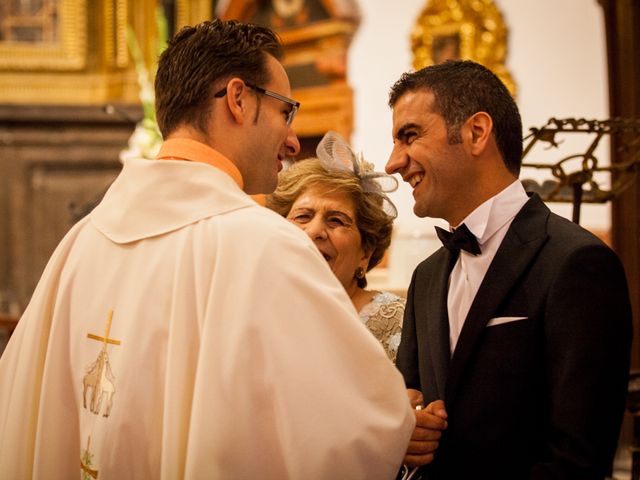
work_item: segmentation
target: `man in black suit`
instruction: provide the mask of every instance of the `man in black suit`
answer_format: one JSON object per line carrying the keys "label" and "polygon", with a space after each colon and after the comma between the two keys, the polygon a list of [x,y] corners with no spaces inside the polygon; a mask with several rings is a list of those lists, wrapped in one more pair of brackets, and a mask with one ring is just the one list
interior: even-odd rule
{"label": "man in black suit", "polygon": [[518,180],[522,153],[522,126],[517,106],[501,81],[485,67],[470,61],[452,61],[403,75],[391,90],[394,148],[385,170],[398,174],[413,187],[416,216],[442,218],[450,224],[450,230],[437,232],[446,245],[421,263],[415,270],[409,289],[397,365],[415,402],[427,405],[416,413],[418,423],[404,461],[411,466],[427,465],[419,471],[427,479],[602,479],[610,472],[625,404],[631,339],[631,313],[624,271],[615,253],[588,231],[550,212],[537,195],[528,195]]}

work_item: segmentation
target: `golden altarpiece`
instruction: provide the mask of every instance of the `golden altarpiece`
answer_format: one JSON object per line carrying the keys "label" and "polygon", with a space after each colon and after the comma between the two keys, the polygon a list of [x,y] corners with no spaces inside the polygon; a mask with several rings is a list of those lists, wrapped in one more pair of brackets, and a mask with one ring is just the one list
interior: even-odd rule
{"label": "golden altarpiece", "polygon": [[270,1],[133,0],[0,0],[0,324],[9,317],[17,317],[25,306],[55,246],[83,211],[82,207],[98,199],[121,169],[119,157],[142,114],[136,70],[128,51],[127,28],[135,34],[147,67],[155,65],[159,32],[155,14],[161,6],[171,34],[183,26],[215,17],[240,19],[269,25],[280,33],[286,50],[285,66],[290,76],[294,97],[303,103],[295,127],[303,146],[303,154],[309,153],[326,130],[333,128],[348,138],[352,128],[352,92],[346,81],[347,49],[358,24],[359,15],[355,0],[277,0]]}
{"label": "golden altarpiece", "polygon": [[507,44],[508,30],[501,13],[493,0],[429,0],[419,15],[411,35],[413,58],[413,67],[417,70],[430,65],[453,59],[473,60],[492,70],[503,82],[514,96],[516,95],[516,85],[505,64],[507,53]]}
{"label": "golden altarpiece", "polygon": [[218,14],[219,18],[240,20],[267,25],[279,33],[285,47],[284,65],[290,79],[294,98],[302,105],[295,122],[295,129],[301,141],[301,156],[314,154],[316,144],[325,132],[332,129],[349,139],[352,131],[353,117],[353,93],[347,82],[347,51],[352,37],[359,23],[359,10],[354,0],[274,0],[268,1],[232,0]]}

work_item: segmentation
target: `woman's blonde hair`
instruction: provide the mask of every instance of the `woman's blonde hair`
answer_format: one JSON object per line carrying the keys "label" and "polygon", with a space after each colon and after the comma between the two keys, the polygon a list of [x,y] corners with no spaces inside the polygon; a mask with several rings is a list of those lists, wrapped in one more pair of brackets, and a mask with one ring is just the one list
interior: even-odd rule
{"label": "woman's blonde hair", "polygon": [[[266,206],[284,217],[288,215],[293,204],[300,195],[311,187],[321,187],[330,191],[345,193],[353,200],[355,207],[355,223],[360,233],[363,251],[372,253],[366,270],[368,271],[380,263],[391,241],[394,217],[386,212],[384,208],[384,202],[390,202],[382,192],[371,191],[370,187],[364,189],[360,177],[354,173],[346,170],[327,170],[317,158],[310,158],[296,162],[279,174],[278,185],[276,191],[266,197]],[[366,278],[357,278],[358,286],[363,289],[367,284]]]}

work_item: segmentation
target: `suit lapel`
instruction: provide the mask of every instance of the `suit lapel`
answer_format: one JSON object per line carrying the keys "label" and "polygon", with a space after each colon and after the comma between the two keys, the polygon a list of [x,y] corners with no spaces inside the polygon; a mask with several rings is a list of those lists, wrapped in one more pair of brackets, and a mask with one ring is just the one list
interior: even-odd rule
{"label": "suit lapel", "polygon": [[488,321],[494,317],[499,307],[519,278],[525,271],[547,239],[546,224],[549,214],[549,210],[536,194],[534,195],[515,217],[482,282],[471,306],[463,327],[451,362],[446,390],[448,398],[454,398],[460,377]]}
{"label": "suit lapel", "polygon": [[[447,308],[447,300],[450,265],[452,254],[442,247],[437,253],[437,267],[433,270],[439,274],[428,282],[429,287],[425,293],[426,307],[426,327],[425,340],[429,346],[429,357],[435,376],[437,398],[445,399],[445,390],[450,360],[450,350],[449,327]],[[429,371],[429,368],[422,371]]]}

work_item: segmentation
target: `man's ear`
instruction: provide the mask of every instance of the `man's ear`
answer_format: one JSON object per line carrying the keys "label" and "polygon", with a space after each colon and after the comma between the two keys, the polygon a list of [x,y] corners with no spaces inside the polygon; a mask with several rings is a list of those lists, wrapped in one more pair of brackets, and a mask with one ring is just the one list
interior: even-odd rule
{"label": "man's ear", "polygon": [[246,118],[248,105],[247,100],[248,88],[242,80],[238,78],[232,78],[227,84],[227,94],[224,98],[226,99],[227,105],[231,114],[237,123],[242,124]]}
{"label": "man's ear", "polygon": [[482,153],[486,147],[487,143],[491,137],[493,128],[493,122],[491,116],[485,112],[477,112],[467,119],[464,126],[466,131],[466,136],[469,141],[469,147],[472,154],[476,155]]}

